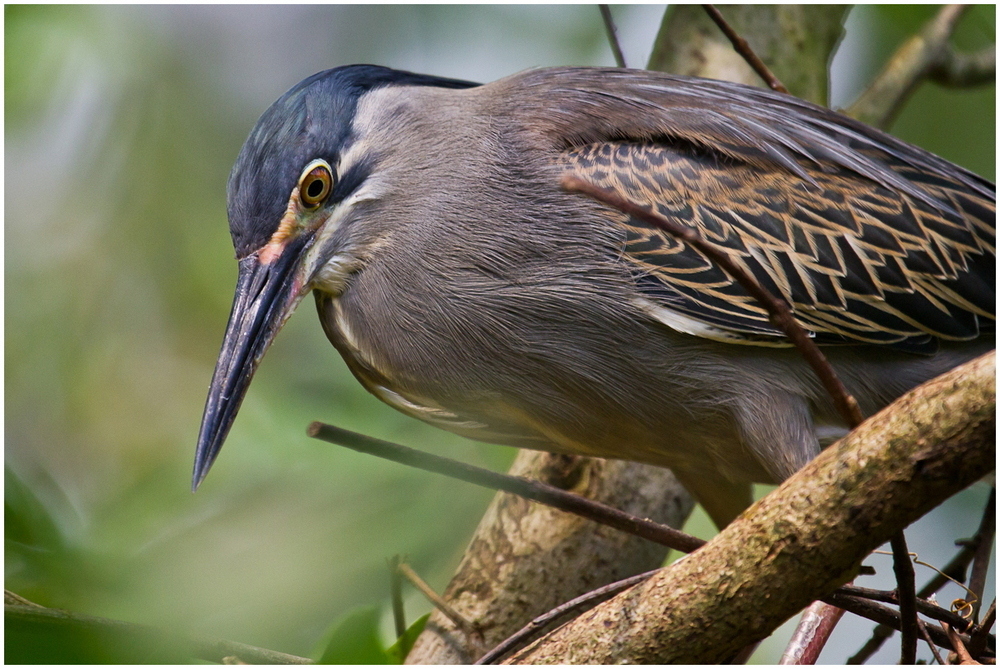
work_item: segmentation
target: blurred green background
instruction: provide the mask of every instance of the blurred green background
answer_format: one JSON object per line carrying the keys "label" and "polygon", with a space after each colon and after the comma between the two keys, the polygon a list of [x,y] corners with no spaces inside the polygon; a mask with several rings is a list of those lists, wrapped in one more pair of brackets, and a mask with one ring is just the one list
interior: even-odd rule
{"label": "blurred green background", "polygon": [[[492,493],[307,439],[303,430],[311,420],[320,420],[496,469],[506,468],[514,450],[469,442],[404,417],[373,399],[355,382],[305,306],[288,324],[263,362],[219,461],[196,496],[188,491],[192,458],[204,397],[230,306],[236,269],[225,216],[225,185],[232,162],[258,115],[287,88],[316,71],[353,62],[369,62],[445,76],[487,81],[536,65],[611,65],[612,59],[595,6],[9,6],[5,7],[5,587],[44,605],[239,641],[298,654],[310,654],[332,622],[359,605],[378,606],[385,640],[389,635],[387,556],[402,552],[438,591],[442,590]],[[924,84],[893,128],[893,133],[995,180],[995,87],[956,91]],[[895,47],[935,11],[928,7],[865,7],[851,12],[846,37],[833,64],[832,105],[847,106]],[[909,533],[922,558],[943,565],[953,538],[973,533],[987,488],[980,483]],[[645,63],[664,6],[614,6],[629,65]],[[964,49],[995,42],[995,8],[978,6],[964,19],[955,42]],[[832,643],[826,661],[840,661],[858,647],[862,633],[845,624],[843,644]],[[410,621],[430,608],[413,594],[406,596]],[[774,641],[757,658],[773,660]]]}

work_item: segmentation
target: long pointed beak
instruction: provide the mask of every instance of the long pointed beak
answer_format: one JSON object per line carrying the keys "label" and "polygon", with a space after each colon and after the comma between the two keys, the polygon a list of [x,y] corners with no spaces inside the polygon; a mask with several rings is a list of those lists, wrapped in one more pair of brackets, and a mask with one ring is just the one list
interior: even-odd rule
{"label": "long pointed beak", "polygon": [[279,255],[268,262],[261,262],[256,253],[239,261],[239,270],[234,302],[205,406],[195,457],[192,490],[196,490],[207,474],[221,449],[259,363],[275,336],[302,298],[302,290],[295,278],[298,261],[311,235],[305,235],[289,242]]}

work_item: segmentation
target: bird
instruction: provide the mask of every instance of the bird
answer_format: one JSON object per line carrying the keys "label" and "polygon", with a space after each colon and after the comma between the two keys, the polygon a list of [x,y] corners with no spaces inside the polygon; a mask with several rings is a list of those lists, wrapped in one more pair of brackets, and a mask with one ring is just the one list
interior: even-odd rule
{"label": "bird", "polygon": [[811,369],[746,290],[695,248],[660,229],[559,185],[567,174],[588,181],[695,230],[792,308],[794,318],[822,349],[865,415],[873,414],[905,391],[995,347],[995,185],[974,173],[854,119],[786,94],[725,82],[640,70],[576,67],[535,68],[484,84],[365,65],[348,65],[317,73],[295,85],[262,114],[240,151],[227,185],[228,219],[238,264],[235,298],[207,400],[197,446],[193,486],[199,486],[221,449],[258,364],[281,327],[309,292],[313,293],[323,330],[359,382],[380,400],[410,416],[473,440],[552,452],[631,460],[670,468],[720,528],[750,505],[753,483],[779,483],[849,430]]}

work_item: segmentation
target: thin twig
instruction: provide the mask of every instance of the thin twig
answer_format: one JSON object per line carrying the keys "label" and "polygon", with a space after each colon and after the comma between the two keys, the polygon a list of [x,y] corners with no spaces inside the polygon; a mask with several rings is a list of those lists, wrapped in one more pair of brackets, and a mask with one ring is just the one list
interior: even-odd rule
{"label": "thin twig", "polygon": [[4,594],[4,601],[5,605],[15,605],[27,607],[33,607],[43,609],[46,607],[31,601],[9,590],[5,589]]}
{"label": "thin twig", "polygon": [[[969,621],[958,614],[943,607],[932,601],[921,598],[914,598],[915,606],[917,612],[928,617],[942,622],[946,622],[962,631],[968,631],[972,627]],[[837,592],[859,597],[873,601],[883,602],[898,605],[900,600],[897,592],[873,589],[852,585],[846,585],[839,588]]]}
{"label": "thin twig", "polygon": [[[961,582],[965,581],[967,568],[987,535],[993,536],[995,525],[995,500],[996,490],[993,488],[985,506],[978,529],[971,539],[957,542],[961,547],[958,553],[917,592],[918,599],[926,599],[935,593],[949,581],[949,577]],[[864,664],[894,632],[892,628],[880,625],[875,629],[867,642],[852,656],[848,660],[848,664]]]}
{"label": "thin twig", "polygon": [[122,645],[123,639],[140,640],[144,647],[157,647],[174,649],[181,653],[189,653],[191,657],[220,663],[226,658],[235,657],[244,662],[255,664],[314,664],[310,659],[230,641],[205,639],[162,630],[150,626],[33,605],[14,604],[5,606],[5,623],[9,634],[13,622],[75,629],[94,630],[110,635]]}
{"label": "thin twig", "polygon": [[730,41],[735,49],[772,90],[788,94],[788,90],[769,69],[750,47],[747,41],[738,34],[725,20],[717,8],[710,4],[703,4],[703,8]]}
{"label": "thin twig", "polygon": [[390,577],[390,585],[391,597],[396,638],[402,637],[407,628],[405,618],[405,612],[402,594],[402,588],[401,575],[399,568],[402,561],[402,557],[398,554],[389,559]]}
{"label": "thin twig", "polygon": [[915,575],[903,531],[899,531],[890,541],[893,554],[893,570],[896,578],[901,622],[901,654],[899,663],[903,665],[913,665],[916,661],[916,650],[919,632],[917,620],[915,582]]}
{"label": "thin twig", "polygon": [[966,8],[961,5],[946,5],[915,35],[902,44],[892,56],[883,70],[860,97],[846,110],[847,114],[859,120],[883,129],[890,125],[908,97],[922,80],[934,73],[946,78],[952,67],[948,63],[950,59],[957,59],[950,48],[948,42]]}
{"label": "thin twig", "polygon": [[973,619],[978,621],[989,566],[993,552],[992,550],[995,536],[995,520],[996,514],[995,493],[995,487],[987,504],[986,515],[990,519],[986,527],[982,528],[982,532],[975,550],[969,577],[968,587],[976,597],[973,603]]}
{"label": "thin twig", "polygon": [[832,398],[838,411],[850,427],[854,428],[864,420],[856,401],[847,391],[822,352],[805,331],[795,320],[791,310],[786,302],[772,295],[725,253],[714,245],[704,240],[696,230],[681,225],[649,209],[624,198],[612,191],[605,189],[568,174],[561,180],[561,186],[568,191],[581,193],[661,229],[691,245],[740,283],[743,288],[767,310],[771,323],[780,329],[799,350],[813,369]]}
{"label": "thin twig", "polygon": [[[639,519],[607,506],[543,483],[501,474],[362,435],[314,421],[309,428],[309,436],[429,471],[441,474],[493,489],[504,490],[553,507],[562,509],[615,528],[685,552],[690,552],[705,544],[702,540],[647,520]],[[851,601],[865,602],[863,590],[851,590],[856,586],[843,586],[830,595],[843,597]],[[927,602],[927,615],[938,616],[955,615]],[[898,622],[898,614],[893,610],[892,614]],[[823,600],[836,606],[836,601]],[[870,618],[881,623],[880,617]],[[941,640],[946,638],[941,631]],[[961,619],[953,618],[956,623]]]}
{"label": "thin twig", "polygon": [[945,623],[942,626],[948,637],[952,647],[959,660],[958,664],[963,665],[970,665],[981,664],[972,658],[963,640],[957,631]]}
{"label": "thin twig", "polygon": [[617,66],[623,68],[627,67],[625,59],[618,39],[616,27],[610,10],[610,6],[606,4],[599,4],[598,6],[607,32],[609,43],[615,59]]}
{"label": "thin twig", "polygon": [[397,567],[398,572],[408,580],[437,608],[468,636],[482,640],[482,634],[475,624],[467,620],[457,612],[439,595],[406,563],[400,563]]}
{"label": "thin twig", "polygon": [[968,646],[969,651],[972,656],[977,658],[982,655],[990,638],[990,631],[995,623],[996,613],[996,600],[994,599],[982,621],[970,631],[970,642]]}
{"label": "thin twig", "polygon": [[[845,609],[846,611],[892,628],[898,631],[900,623],[900,617],[898,612],[890,608],[863,598],[845,594],[841,588],[822,599],[827,603]],[[947,633],[938,625],[926,624],[928,633],[934,642],[942,647],[952,647]],[[855,663],[852,658],[849,663]]]}
{"label": "thin twig", "polygon": [[844,610],[820,601],[814,601],[803,613],[798,624],[779,661],[779,665],[812,665],[817,663],[818,657],[843,614]]}
{"label": "thin twig", "polygon": [[474,663],[478,665],[492,664],[525,646],[553,623],[571,613],[577,615],[601,603],[623,591],[647,580],[660,570],[656,569],[603,586],[571,600],[537,617],[491,650]]}
{"label": "thin twig", "polygon": [[935,659],[939,665],[944,665],[946,662],[939,653],[937,644],[932,640],[929,634],[925,623],[918,619],[917,621],[919,630],[922,637],[928,645]]}
{"label": "thin twig", "polygon": [[493,489],[502,490],[578,515],[685,553],[689,553],[704,545],[704,541],[670,527],[631,515],[614,508],[541,482],[502,474],[363,435],[314,421],[308,428],[309,436],[414,467],[441,474]]}

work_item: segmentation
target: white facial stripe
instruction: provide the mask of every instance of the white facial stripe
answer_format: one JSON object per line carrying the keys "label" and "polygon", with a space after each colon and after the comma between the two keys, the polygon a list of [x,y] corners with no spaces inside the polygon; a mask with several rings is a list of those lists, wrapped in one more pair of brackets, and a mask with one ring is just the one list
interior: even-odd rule
{"label": "white facial stripe", "polygon": [[[327,210],[328,214],[317,230],[315,240],[306,253],[302,267],[303,290],[318,288],[336,295],[343,289],[347,276],[359,267],[359,249],[350,247],[331,249],[330,244],[354,209],[363,202],[381,199],[387,192],[387,181],[392,177],[375,168],[356,189],[342,201]],[[364,160],[378,160],[379,154],[377,146],[385,138],[379,139],[383,134],[392,131],[389,111],[398,105],[396,98],[405,100],[406,96],[390,87],[369,92],[362,96],[357,106],[351,134],[356,139],[344,148],[338,160],[336,175],[340,180]],[[360,240],[351,235],[350,239],[344,238],[343,243],[349,244],[362,243],[368,250],[377,240]],[[313,161],[303,174],[314,168],[320,161]],[[374,131],[377,137],[371,137],[368,131]]]}
{"label": "white facial stripe", "polygon": [[344,153],[341,154],[338,169],[338,178],[345,174],[364,156],[368,154],[369,150],[367,139],[362,137],[349,145]]}

